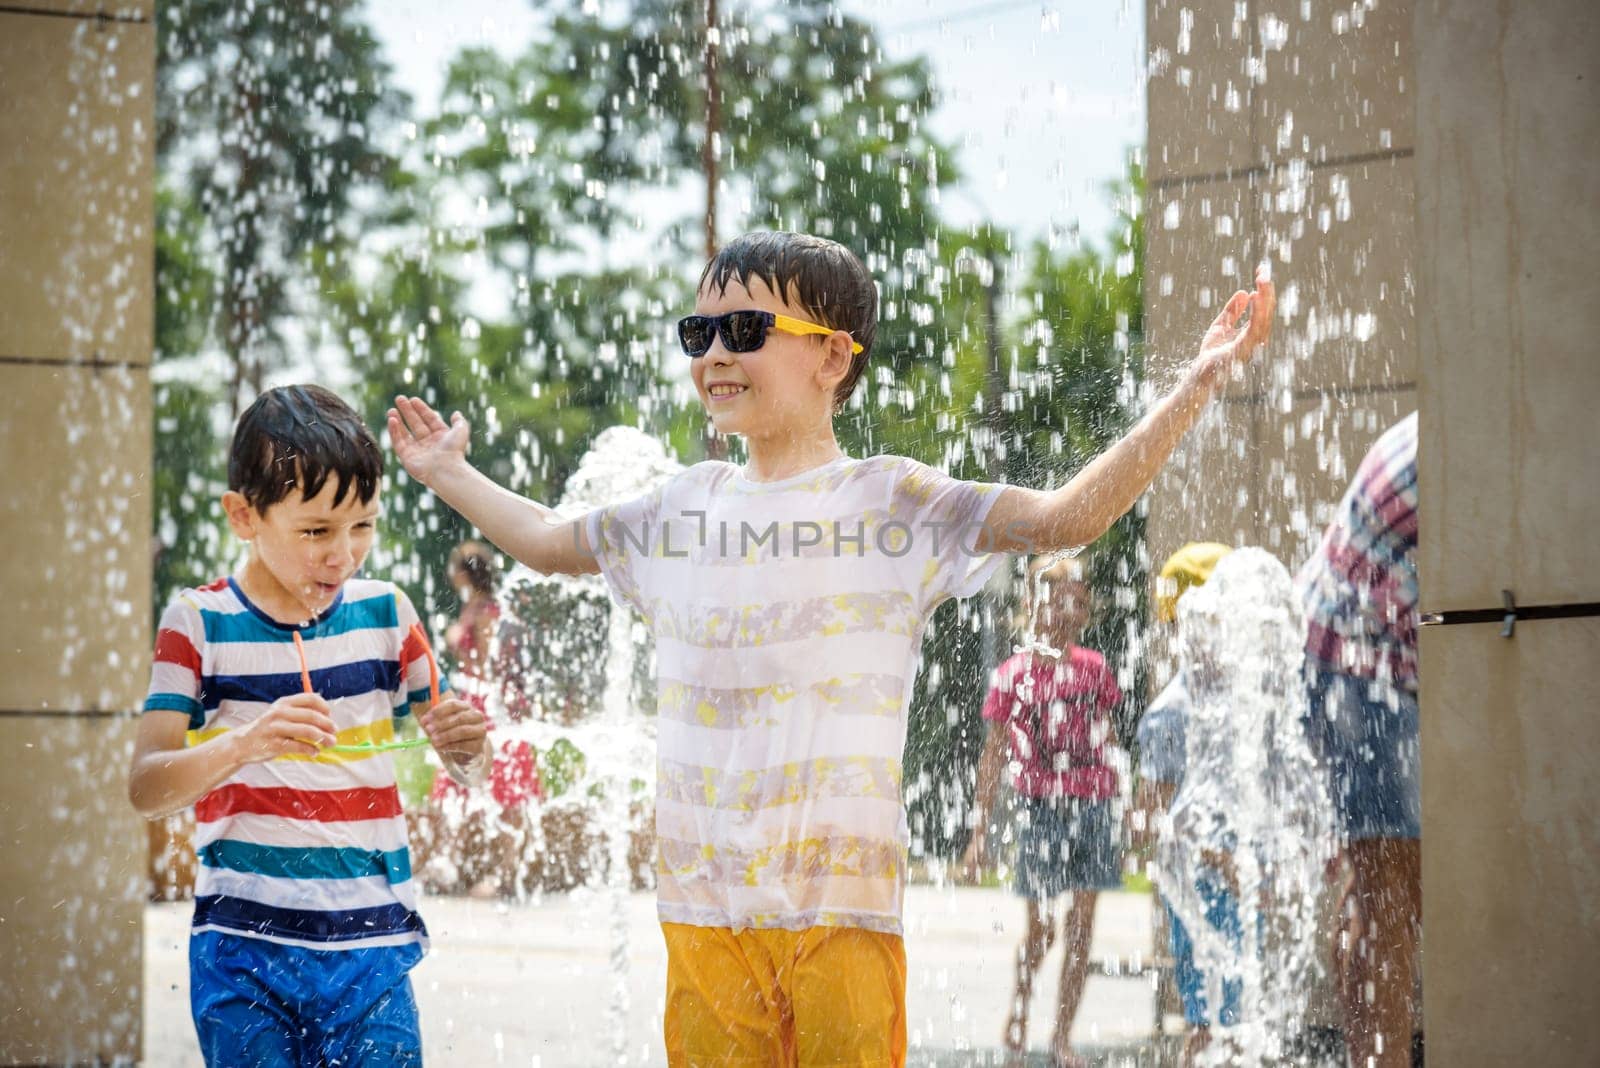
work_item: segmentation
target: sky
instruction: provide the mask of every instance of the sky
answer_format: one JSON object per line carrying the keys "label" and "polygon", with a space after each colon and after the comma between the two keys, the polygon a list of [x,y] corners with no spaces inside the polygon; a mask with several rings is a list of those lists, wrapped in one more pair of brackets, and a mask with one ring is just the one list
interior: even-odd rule
{"label": "sky", "polygon": [[[921,53],[930,58],[943,101],[930,121],[936,132],[955,145],[963,181],[942,200],[946,219],[957,224],[990,219],[1028,238],[1066,233],[1079,226],[1084,237],[1099,244],[1114,220],[1104,186],[1122,174],[1126,152],[1144,142],[1143,5],[1126,0],[843,0],[846,11],[875,23],[887,52],[895,59]],[[541,19],[526,0],[382,0],[371,5],[368,13],[403,86],[424,115],[434,109],[448,60],[462,47],[487,43],[514,53],[538,31]],[[720,0],[724,12],[742,0]]]}

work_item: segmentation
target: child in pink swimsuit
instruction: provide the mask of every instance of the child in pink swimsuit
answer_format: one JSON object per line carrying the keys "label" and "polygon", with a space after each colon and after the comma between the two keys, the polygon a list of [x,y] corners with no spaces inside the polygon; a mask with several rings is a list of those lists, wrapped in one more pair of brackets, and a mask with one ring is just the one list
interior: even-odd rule
{"label": "child in pink swimsuit", "polygon": [[[464,868],[483,863],[477,855],[489,852],[489,838],[494,838],[491,865],[499,870],[477,881],[470,889],[476,897],[513,892],[518,866],[517,836],[510,830],[524,820],[520,810],[542,796],[534,747],[525,740],[500,741],[494,738],[494,721],[489,726],[495,751],[488,784],[494,807],[489,813],[472,812],[467,803],[469,792],[444,775],[435,778],[431,797],[438,808],[464,813],[466,821],[455,843]],[[448,575],[462,597],[460,616],[446,631],[446,644],[457,665],[455,674],[464,697],[476,707],[490,714],[487,696],[495,679],[488,659],[501,610],[493,597],[497,572],[493,551],[481,543],[467,540],[456,548],[449,559]],[[515,709],[515,702],[502,702],[500,708]]]}

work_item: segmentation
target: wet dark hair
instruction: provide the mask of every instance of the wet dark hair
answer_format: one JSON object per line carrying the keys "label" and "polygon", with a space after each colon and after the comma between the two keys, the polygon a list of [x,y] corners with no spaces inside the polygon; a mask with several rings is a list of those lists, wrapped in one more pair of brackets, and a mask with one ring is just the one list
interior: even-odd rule
{"label": "wet dark hair", "polygon": [[864,350],[853,356],[849,370],[834,391],[834,407],[838,409],[851,397],[864,369],[876,336],[878,300],[875,282],[860,259],[840,243],[810,235],[777,231],[761,231],[744,234],[722,247],[705,267],[697,289],[714,288],[720,295],[734,279],[747,288],[752,276],[759,278],[776,294],[824,326],[847,331]]}
{"label": "wet dark hair", "polygon": [[331,477],[336,479],[334,505],[341,504],[351,490],[363,505],[372,500],[379,487],[383,471],[383,454],[372,434],[354,410],[330,390],[314,385],[296,385],[267,390],[241,415],[235,429],[228,460],[228,488],[242,494],[251,506],[263,514],[298,487],[303,501],[316,497]]}
{"label": "wet dark hair", "polygon": [[478,594],[491,595],[494,591],[498,572],[493,551],[481,542],[470,540],[461,543],[451,552],[447,567],[459,570]]}

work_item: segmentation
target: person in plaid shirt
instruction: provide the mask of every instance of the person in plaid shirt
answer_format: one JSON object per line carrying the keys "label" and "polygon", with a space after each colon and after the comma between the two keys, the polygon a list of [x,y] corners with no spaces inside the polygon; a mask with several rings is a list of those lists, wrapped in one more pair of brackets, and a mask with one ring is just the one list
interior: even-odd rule
{"label": "person in plaid shirt", "polygon": [[1309,739],[1328,768],[1351,873],[1343,914],[1348,925],[1340,937],[1341,992],[1351,1064],[1381,1066],[1410,1064],[1416,960],[1421,918],[1417,634],[1417,417],[1414,412],[1384,433],[1364,458],[1318,548],[1298,576],[1307,620],[1306,662],[1310,689]]}

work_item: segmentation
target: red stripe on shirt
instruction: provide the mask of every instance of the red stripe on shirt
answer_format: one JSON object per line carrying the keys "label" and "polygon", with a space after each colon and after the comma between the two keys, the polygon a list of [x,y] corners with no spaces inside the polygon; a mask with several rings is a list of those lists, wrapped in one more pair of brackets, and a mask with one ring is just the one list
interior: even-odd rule
{"label": "red stripe on shirt", "polygon": [[401,815],[402,809],[397,788],[393,786],[377,788],[356,788],[337,790],[306,790],[283,787],[254,787],[232,783],[213,791],[195,804],[196,820],[202,823],[212,822],[237,814],[254,814],[323,822],[342,822],[389,818]]}
{"label": "red stripe on shirt", "polygon": [[191,671],[199,678],[202,668],[201,658],[189,638],[181,632],[170,629],[162,629],[158,631],[154,654],[154,661],[178,665]]}
{"label": "red stripe on shirt", "polygon": [[400,663],[402,675],[404,675],[409,666],[427,655],[427,647],[417,628],[413,628],[407,633],[400,655]]}

